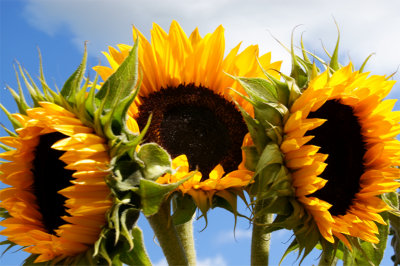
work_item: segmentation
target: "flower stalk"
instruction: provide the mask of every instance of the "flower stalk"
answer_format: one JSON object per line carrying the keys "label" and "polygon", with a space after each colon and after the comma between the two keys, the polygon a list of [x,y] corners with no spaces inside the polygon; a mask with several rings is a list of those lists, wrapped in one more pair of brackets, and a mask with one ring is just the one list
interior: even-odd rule
{"label": "flower stalk", "polygon": [[195,245],[193,235],[193,221],[194,215],[188,222],[181,224],[175,226],[180,239],[187,257],[188,263],[190,265],[196,265],[196,256]]}
{"label": "flower stalk", "polygon": [[149,223],[153,230],[162,249],[167,261],[169,265],[189,265],[183,245],[175,227],[172,222],[170,214],[170,208],[169,201],[165,201],[160,207],[159,211],[155,214],[151,216],[147,217]]}
{"label": "flower stalk", "polygon": [[267,266],[269,261],[269,256],[270,244],[271,234],[266,232],[266,224],[271,224],[273,220],[273,214],[268,213],[268,214],[257,216],[257,213],[260,207],[256,207],[255,212],[256,217],[253,226],[252,236],[251,249],[251,265],[263,265]]}

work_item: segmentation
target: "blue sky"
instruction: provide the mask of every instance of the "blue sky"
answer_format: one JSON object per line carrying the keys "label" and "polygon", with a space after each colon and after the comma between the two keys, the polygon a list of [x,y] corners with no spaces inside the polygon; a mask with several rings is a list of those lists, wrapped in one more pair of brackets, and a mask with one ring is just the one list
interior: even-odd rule
{"label": "blue sky", "polygon": [[[0,59],[0,101],[13,113],[17,109],[5,87],[6,83],[13,88],[17,88],[13,65],[18,60],[34,78],[38,76],[38,57],[37,48],[41,49],[47,83],[61,88],[63,83],[79,64],[82,56],[84,41],[88,41],[89,56],[88,67],[107,62],[100,52],[107,49],[107,45],[115,45],[119,43],[132,43],[131,26],[135,25],[147,38],[153,21],[167,30],[172,20],[177,20],[188,34],[197,26],[203,34],[213,31],[220,23],[225,27],[227,50],[234,47],[238,42],[243,41],[242,47],[252,44],[259,44],[262,53],[272,50],[274,60],[288,60],[289,56],[283,48],[274,40],[273,35],[286,44],[290,44],[290,35],[294,27],[301,24],[295,32],[295,41],[303,31],[303,37],[308,49],[322,55],[322,42],[330,52],[335,44],[337,34],[333,17],[338,21],[341,33],[341,58],[343,63],[347,63],[350,57],[357,67],[371,53],[376,53],[366,68],[376,74],[390,74],[396,71],[400,64],[399,36],[400,19],[397,13],[400,8],[399,1],[364,1],[360,4],[342,0],[334,1],[290,1],[253,1],[226,0],[215,2],[210,0],[200,1],[187,0],[183,3],[177,0],[171,1],[119,0],[115,1],[95,0],[78,1],[64,0],[53,1],[45,0],[0,0]],[[251,228],[247,220],[239,219],[236,229],[236,240],[233,234],[234,219],[232,214],[222,210],[214,210],[209,213],[209,225],[203,232],[204,220],[195,221],[195,236],[198,254],[199,265],[249,265]],[[276,265],[291,240],[291,232],[281,231],[272,236],[271,265]],[[154,263],[158,265],[164,265],[163,257],[159,247],[153,242],[153,234],[149,228],[145,219],[141,216],[139,225],[144,231],[147,248]],[[0,265],[19,265],[28,254],[19,251],[14,253],[9,252],[0,258]],[[303,265],[317,264],[319,252],[313,252]],[[400,98],[400,85],[396,83],[390,98]],[[389,248],[382,265],[391,265],[390,256],[394,252]],[[295,255],[286,258],[283,265],[297,264]],[[0,120],[4,125],[10,126],[6,118],[1,112]],[[284,70],[289,69],[289,63],[284,63]],[[249,214],[241,203],[241,211]],[[393,78],[398,80],[400,76],[396,74]],[[5,135],[4,131],[0,131],[1,135]]]}

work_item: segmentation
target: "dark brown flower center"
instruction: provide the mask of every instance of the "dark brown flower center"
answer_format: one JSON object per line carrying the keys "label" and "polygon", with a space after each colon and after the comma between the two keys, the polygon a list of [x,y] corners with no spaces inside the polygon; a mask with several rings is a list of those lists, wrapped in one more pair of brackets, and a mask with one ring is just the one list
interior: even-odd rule
{"label": "dark brown flower center", "polygon": [[146,142],[156,142],[168,151],[173,158],[185,154],[188,158],[190,170],[198,169],[202,174],[202,180],[209,179],[209,174],[216,165],[221,164],[226,172],[236,170],[242,159],[241,148],[244,136],[247,132],[247,128],[240,113],[232,102],[204,87],[190,84],[176,87],[167,87],[142,98],[137,119],[141,131],[146,124],[150,114],[152,113],[152,121],[146,136]]}
{"label": "dark brown flower center", "polygon": [[31,170],[34,177],[33,192],[36,197],[39,210],[42,215],[42,222],[45,229],[51,234],[56,235],[55,230],[66,223],[61,217],[67,215],[66,209],[64,205],[66,199],[67,198],[57,192],[73,184],[70,183],[74,171],[65,169],[66,164],[58,158],[64,154],[64,152],[52,149],[51,146],[59,140],[68,137],[58,132],[55,132],[39,136],[39,143],[34,152],[33,166]]}
{"label": "dark brown flower center", "polygon": [[320,153],[328,154],[327,162],[327,167],[320,176],[328,181],[326,185],[321,189],[310,195],[328,202],[333,205],[328,211],[335,216],[345,214],[351,205],[356,193],[360,191],[360,179],[365,170],[363,158],[366,151],[366,144],[363,140],[360,123],[355,115],[352,107],[344,104],[337,100],[329,100],[320,108],[316,111],[309,114],[308,118],[320,118],[328,120],[321,126],[308,132],[307,135],[311,135],[315,137],[308,143],[321,147]]}

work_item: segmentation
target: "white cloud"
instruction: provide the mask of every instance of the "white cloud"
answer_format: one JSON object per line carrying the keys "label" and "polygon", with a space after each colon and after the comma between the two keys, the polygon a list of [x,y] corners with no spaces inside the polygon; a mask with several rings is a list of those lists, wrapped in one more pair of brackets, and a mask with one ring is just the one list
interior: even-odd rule
{"label": "white cloud", "polygon": [[217,256],[209,258],[199,259],[197,262],[197,266],[226,266],[227,264],[227,263],[224,258],[220,255],[217,255]]}
{"label": "white cloud", "polygon": [[165,258],[162,259],[153,264],[155,266],[168,266],[168,264]]}
{"label": "white cloud", "polygon": [[400,36],[397,32],[400,27],[400,17],[397,13],[400,8],[400,0],[388,0],[384,2],[369,0],[361,2],[344,0],[330,1],[326,0],[292,1],[288,0],[273,1],[250,0],[245,2],[238,0],[224,0],[220,1],[206,0],[201,1],[193,0],[182,1],[176,0],[155,0],[151,1],[141,0],[82,0],[28,0],[25,10],[27,19],[36,27],[50,34],[55,34],[64,30],[70,30],[74,37],[73,41],[81,48],[84,41],[88,39],[90,51],[98,57],[99,50],[105,50],[107,45],[114,45],[118,43],[132,43],[131,32],[131,25],[134,25],[148,37],[152,23],[155,22],[167,30],[172,19],[177,20],[188,34],[197,26],[202,34],[212,31],[222,23],[226,29],[227,50],[233,47],[239,42],[245,40],[244,45],[260,44],[261,52],[273,51],[273,59],[277,60],[286,59],[285,71],[289,68],[289,57],[285,50],[271,37],[269,31],[285,44],[289,44],[291,32],[296,25],[303,24],[295,32],[295,41],[299,40],[300,33],[304,31],[304,40],[309,50],[322,53],[321,40],[332,52],[337,35],[333,17],[337,20],[341,33],[342,56],[349,57],[359,66],[369,54],[376,52],[367,68],[377,74],[392,74],[400,64],[399,42]]}
{"label": "white cloud", "polygon": [[214,243],[218,245],[222,244],[231,243],[235,243],[236,241],[243,240],[247,240],[251,239],[252,232],[250,228],[248,230],[242,229],[237,229],[234,231],[229,230],[227,231],[223,231],[219,232],[216,236],[215,242]]}
{"label": "white cloud", "polygon": [[[211,257],[200,259],[197,260],[197,266],[226,266],[227,264],[227,263],[223,257],[224,256],[218,255],[214,256],[216,257]],[[153,266],[168,266],[168,264],[165,258],[153,264],[155,265]]]}

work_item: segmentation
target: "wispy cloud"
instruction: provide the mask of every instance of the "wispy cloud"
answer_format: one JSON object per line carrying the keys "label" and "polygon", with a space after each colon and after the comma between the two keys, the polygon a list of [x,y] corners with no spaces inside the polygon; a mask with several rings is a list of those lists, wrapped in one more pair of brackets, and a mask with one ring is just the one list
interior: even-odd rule
{"label": "wispy cloud", "polygon": [[[295,40],[299,39],[300,32],[304,32],[304,41],[311,51],[321,52],[321,41],[331,50],[335,43],[337,34],[333,18],[338,22],[341,34],[342,57],[349,57],[359,65],[367,55],[373,52],[377,53],[370,61],[367,68],[379,74],[391,74],[400,64],[399,39],[400,17],[397,12],[400,8],[400,0],[377,1],[373,0],[356,1],[342,0],[331,1],[325,0],[296,1],[290,0],[273,1],[205,0],[94,0],[26,0],[24,10],[26,19],[35,27],[50,35],[60,34],[64,31],[70,32],[73,37],[72,41],[81,49],[84,41],[89,41],[89,51],[92,56],[101,57],[100,51],[105,50],[107,45],[114,45],[118,43],[132,43],[132,24],[148,37],[153,22],[158,23],[167,31],[172,19],[177,20],[188,34],[197,26],[203,35],[214,30],[218,25],[223,24],[226,29],[226,50],[232,49],[239,41],[244,41],[243,46],[259,43],[261,52],[273,51],[274,60],[288,59],[288,55],[271,36],[271,34],[286,44],[290,44],[290,34],[295,26],[301,24],[295,33]],[[249,241],[251,237],[251,230],[236,229],[236,240],[232,229],[216,234],[216,245],[236,242],[237,241]],[[221,256],[199,259],[199,265],[227,265],[225,259]],[[292,234],[283,230],[277,232],[276,241],[286,242]],[[154,264],[158,266],[168,265],[164,259]],[[400,88],[391,95],[400,96]],[[399,79],[399,73],[395,77]]]}
{"label": "wispy cloud", "polygon": [[[211,257],[199,259],[197,261],[197,266],[227,266],[227,263],[223,256],[219,255],[214,256],[216,257]],[[154,266],[168,266],[166,259],[163,259],[159,261],[155,263],[154,262]]]}
{"label": "wispy cloud", "polygon": [[132,43],[131,26],[134,25],[148,37],[152,22],[156,22],[167,30],[172,19],[178,20],[188,34],[197,26],[202,34],[212,31],[222,23],[226,29],[227,49],[233,48],[239,41],[244,41],[244,45],[260,44],[261,52],[273,51],[273,60],[286,59],[285,69],[288,69],[290,62],[288,53],[271,37],[270,32],[285,44],[290,44],[290,33],[296,25],[303,24],[296,31],[295,40],[299,40],[299,36],[304,30],[304,40],[308,48],[313,52],[322,53],[322,41],[331,52],[335,44],[337,33],[333,18],[338,22],[341,33],[342,58],[349,57],[359,66],[370,53],[376,53],[367,68],[378,74],[389,74],[395,71],[400,64],[400,54],[398,50],[400,35],[396,34],[400,26],[400,17],[397,12],[400,8],[400,0],[388,0],[383,3],[378,1],[366,0],[361,3],[357,1],[339,0],[335,1],[315,0],[304,2],[285,0],[275,2],[251,0],[245,2],[237,0],[224,0],[220,1],[206,0],[201,1],[193,0],[182,1],[176,0],[149,0],[88,0],[84,1],[74,0],[28,0],[25,8],[26,18],[36,27],[50,34],[55,34],[67,30],[73,34],[73,41],[82,48],[82,43],[88,39],[90,51],[99,58],[99,50],[105,50],[107,45],[114,45],[118,43]]}
{"label": "wispy cloud", "polygon": [[215,242],[214,243],[218,245],[223,244],[231,243],[235,243],[237,241],[243,240],[247,240],[251,239],[252,232],[251,229],[246,230],[244,229],[236,229],[234,232],[233,230],[223,231],[219,232],[216,236]]}

